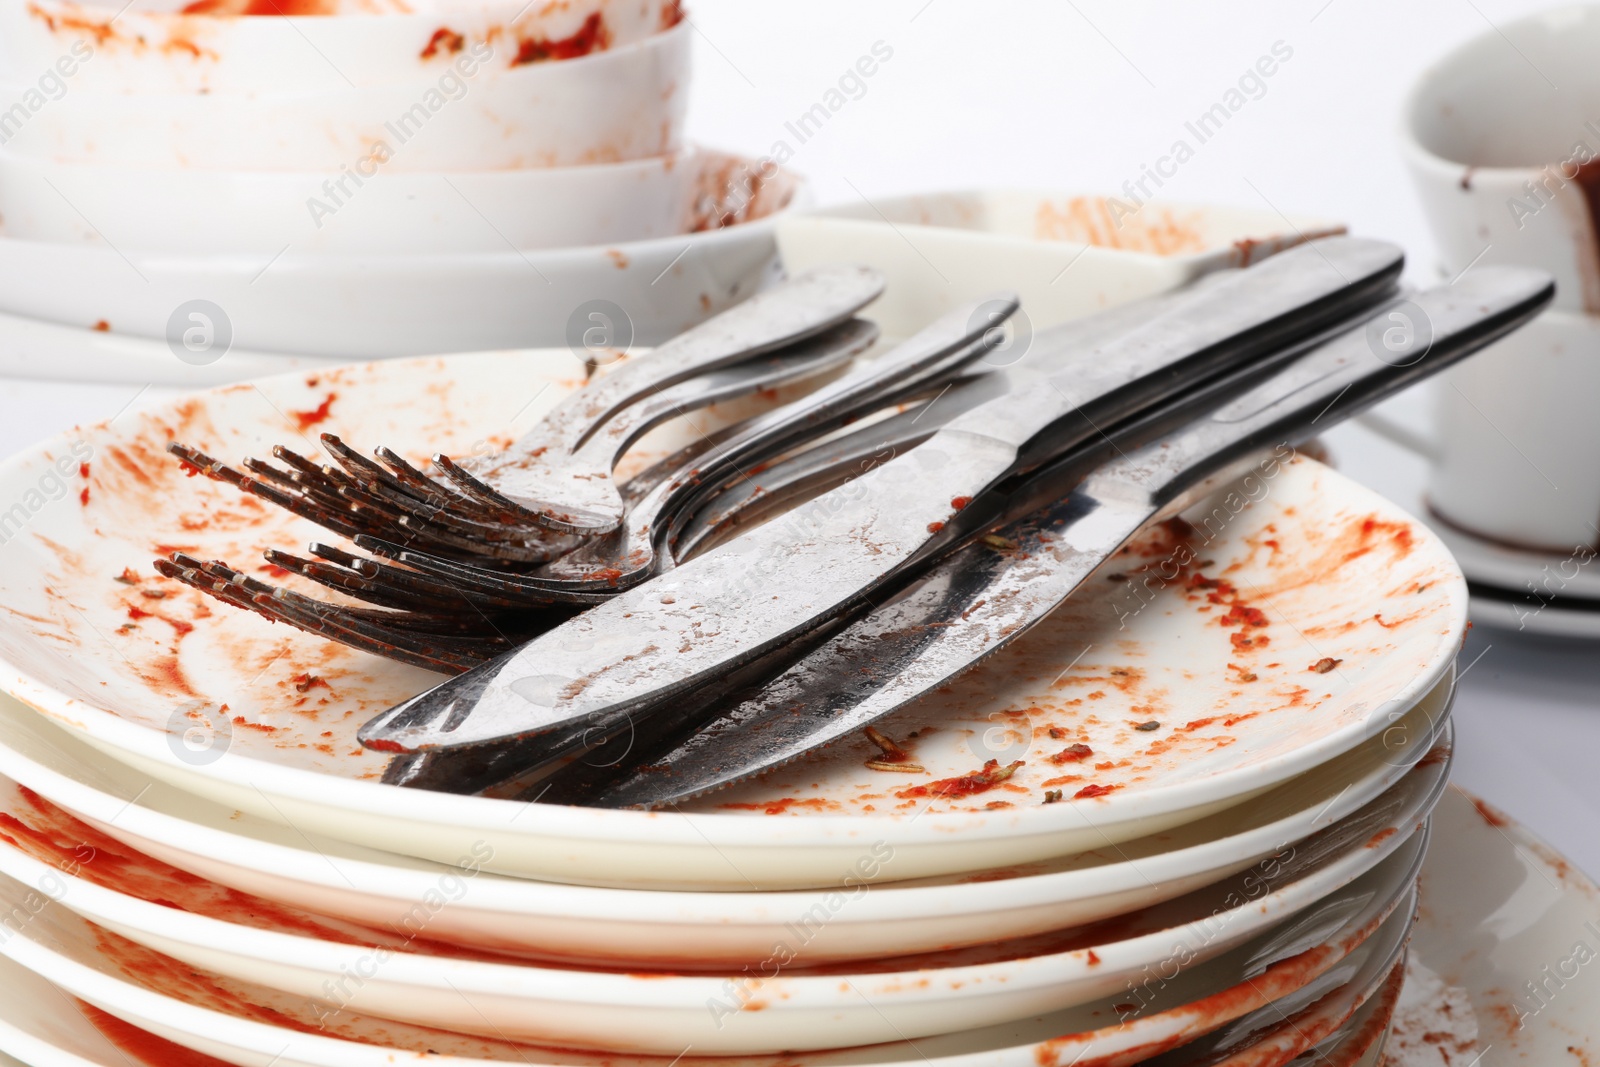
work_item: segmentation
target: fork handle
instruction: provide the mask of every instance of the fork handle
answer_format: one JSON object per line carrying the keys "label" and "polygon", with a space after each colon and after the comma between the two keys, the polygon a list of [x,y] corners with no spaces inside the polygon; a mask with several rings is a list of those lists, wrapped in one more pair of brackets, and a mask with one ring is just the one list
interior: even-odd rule
{"label": "fork handle", "polygon": [[995,324],[1006,321],[1021,304],[1016,294],[1004,293],[956,307],[890,351],[859,366],[822,388],[754,419],[737,434],[696,459],[692,479],[680,479],[662,486],[661,493],[670,494],[660,513],[669,516],[674,534],[702,500],[722,487],[728,479],[872,408],[887,394],[941,377],[983,356],[1003,339]]}
{"label": "fork handle", "polygon": [[885,285],[882,275],[868,266],[831,266],[811,270],[758,294],[661,345],[645,357],[627,363],[564,399],[522,440],[574,452],[622,409],[679,382],[756,356],[835,327],[879,296]]}

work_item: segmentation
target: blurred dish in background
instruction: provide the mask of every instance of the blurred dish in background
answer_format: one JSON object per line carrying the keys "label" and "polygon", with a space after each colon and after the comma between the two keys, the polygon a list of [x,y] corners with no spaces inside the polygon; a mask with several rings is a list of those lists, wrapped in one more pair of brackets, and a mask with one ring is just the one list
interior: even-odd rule
{"label": "blurred dish in background", "polygon": [[109,248],[131,255],[146,252],[192,255],[275,255],[280,252],[421,255],[539,250],[647,240],[740,224],[778,207],[724,184],[743,161],[730,155],[690,148],[665,156],[613,164],[457,173],[378,172],[367,178],[345,174],[174,169],[55,163],[0,153],[0,195],[7,237]]}
{"label": "blurred dish in background", "polygon": [[[1600,73],[1592,59],[1600,43],[1600,6],[1575,4],[1500,25],[1447,54],[1418,79],[1405,106],[1401,148],[1441,254],[1440,270],[1449,278],[1486,263],[1539,266],[1557,277],[1556,308],[1475,359],[1446,373],[1433,393],[1435,426],[1431,435],[1376,413],[1364,419],[1369,427],[1430,461],[1425,507],[1470,579],[1474,620],[1511,629],[1572,636],[1600,636],[1600,431],[1589,408],[1600,389],[1600,158]],[[1425,324],[1396,322],[1398,330],[1425,328]]]}
{"label": "blurred dish in background", "polygon": [[1439,246],[1444,270],[1450,277],[1481,262],[1538,266],[1557,276],[1557,308],[1600,313],[1600,167],[1593,163],[1600,155],[1600,69],[1593,60],[1600,43],[1600,5],[1567,6],[1498,25],[1445,56],[1418,80],[1403,111],[1402,150]]}
{"label": "blurred dish in background", "polygon": [[923,194],[827,208],[787,219],[778,230],[780,250],[792,271],[836,261],[862,262],[883,271],[891,282],[884,296],[868,310],[889,337],[904,336],[957,304],[1009,288],[1021,296],[1024,310],[1006,330],[1041,329],[1177,286],[1217,269],[1241,266],[1312,238],[1346,232],[1343,224],[1320,218],[1285,218],[1275,212],[1160,201],[1138,203],[1113,196],[998,189]]}
{"label": "blurred dish in background", "polygon": [[[449,65],[409,83],[302,90],[291,84],[253,93],[93,92],[73,86],[12,123],[4,150],[28,157],[72,163],[231,170],[359,172],[365,177],[381,171],[467,171],[596,164],[669,154],[682,145],[690,63],[690,28],[684,24],[633,45],[577,59],[502,69],[492,46],[457,54]],[[38,73],[31,69],[0,76],[0,100],[25,100]]]}
{"label": "blurred dish in background", "polygon": [[[244,93],[291,90],[309,92],[392,85],[427,86],[464,54],[475,55],[486,46],[494,56],[485,73],[583,57],[635,45],[683,20],[679,0],[567,0],[557,4],[499,0],[431,4],[404,0],[186,0],[165,11],[157,0],[138,0],[133,4],[33,0],[0,6],[0,79],[31,81],[84,41],[92,47],[92,58],[68,76],[74,91],[121,93]],[[269,18],[281,9],[289,18]]]}
{"label": "blurred dish in background", "polygon": [[[742,217],[742,223],[691,234],[587,247],[442,255],[301,255],[291,248],[275,259],[271,254],[192,255],[127,253],[73,244],[0,238],[0,274],[11,280],[0,292],[0,312],[84,328],[105,322],[110,331],[177,343],[188,328],[190,310],[198,300],[212,304],[214,347],[196,356],[222,355],[224,322],[231,347],[264,352],[352,359],[528,347],[622,348],[659,343],[754,293],[780,274],[774,220],[804,199],[802,181],[780,171],[745,203],[740,184],[711,186],[731,193],[719,222]],[[717,208],[714,197],[701,204],[712,218]]]}

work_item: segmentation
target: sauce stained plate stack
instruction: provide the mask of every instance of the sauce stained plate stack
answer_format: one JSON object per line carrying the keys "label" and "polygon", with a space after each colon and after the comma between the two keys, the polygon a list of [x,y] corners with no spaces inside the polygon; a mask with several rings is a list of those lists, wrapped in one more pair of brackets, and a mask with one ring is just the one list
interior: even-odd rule
{"label": "sauce stained plate stack", "polygon": [[[1447,779],[1453,660],[1465,628],[1463,579],[1440,542],[1403,512],[1310,458],[1288,459],[1265,484],[1232,486],[1140,538],[1044,624],[958,682],[854,739],[673,812],[609,811],[423,793],[382,785],[383,759],[353,742],[364,719],[429,683],[427,674],[229,612],[149,573],[147,559],[174,549],[207,558],[248,558],[256,546],[315,538],[312,529],[166,464],[162,449],[175,436],[218,454],[243,454],[281,436],[283,412],[314,412],[318,426],[350,438],[466,451],[462,428],[507,425],[526,401],[504,381],[548,381],[549,402],[579,383],[562,376],[568,354],[522,352],[346,368],[197,395],[50,443],[0,469],[0,491],[21,497],[78,444],[88,451],[71,504],[38,511],[0,559],[0,645],[8,702],[0,758],[0,892],[15,921],[0,953],[87,1004],[99,1036],[56,1045],[94,1064],[108,1043],[165,1063],[157,1038],[230,1063],[374,1064],[425,1055],[443,1062],[619,1063],[1136,1063],[1209,1039],[1208,1055],[1298,1056],[1281,1017],[1315,1019],[1318,1048],[1368,1038],[1410,933],[1429,817]],[[28,1054],[60,1014],[34,1027],[1,1017],[0,1049]],[[690,429],[667,426],[631,462],[673,450]]]}

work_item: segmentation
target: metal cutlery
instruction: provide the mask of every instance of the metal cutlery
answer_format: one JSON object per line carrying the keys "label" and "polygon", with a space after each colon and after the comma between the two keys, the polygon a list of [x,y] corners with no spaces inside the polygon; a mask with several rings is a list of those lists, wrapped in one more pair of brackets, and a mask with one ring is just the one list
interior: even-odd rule
{"label": "metal cutlery", "polygon": [[898,347],[807,395],[748,421],[735,433],[699,455],[675,476],[664,480],[632,504],[624,526],[609,536],[590,541],[535,573],[519,575],[465,566],[366,538],[357,545],[449,582],[468,596],[476,592],[536,604],[554,602],[597,603],[649,577],[668,561],[654,543],[663,521],[694,507],[697,500],[716,493],[722,486],[810,438],[829,431],[879,405],[928,387],[989,352],[1001,339],[988,318],[979,316],[987,306],[1001,305],[1001,320],[1016,310],[1016,297],[1003,296],[956,308]]}
{"label": "metal cutlery", "polygon": [[[333,434],[321,436],[336,464],[319,464],[279,445],[273,454],[286,468],[247,458],[242,472],[177,441],[168,449],[195,471],[259,497],[344,536],[375,535],[457,558],[497,564],[543,562],[573,548],[577,540],[518,522],[505,522],[464,510],[461,494],[445,491],[401,457],[385,448],[375,450],[381,464],[362,456]],[[617,452],[662,421],[712,404],[832,370],[852,359],[876,340],[876,327],[861,320],[849,320],[772,355],[715,371],[650,395],[594,424],[594,439]]]}
{"label": "metal cutlery", "polygon": [[[734,475],[899,395],[929,387],[991,349],[1000,337],[976,304],[956,309],[908,342],[805,397],[751,420],[697,455],[677,478],[661,478],[633,504],[626,528],[582,547],[557,567],[532,575],[474,566],[426,552],[415,546],[357,533],[357,545],[404,566],[385,565],[321,543],[310,546],[311,559],[276,550],[265,553],[270,563],[375,606],[364,608],[325,602],[271,585],[217,561],[203,561],[181,554],[156,562],[157,571],[235,605],[366,651],[454,674],[570,616],[560,605],[591,605],[615,595],[620,587],[647,576],[659,561],[650,536],[658,520],[705,491],[712,480]],[[793,378],[799,368],[813,374],[833,368],[869,345],[876,329],[856,319],[779,354],[683,383],[624,411],[606,429],[622,447],[667,418],[706,403],[707,391],[720,400]],[[299,482],[331,508],[375,489],[321,484],[303,472]],[[189,461],[211,477],[237,482],[244,476],[189,449]],[[503,542],[488,541],[481,551],[526,557]],[[984,302],[1003,305],[1002,318],[1017,306],[1014,297]],[[414,516],[403,515],[408,530]]]}
{"label": "metal cutlery", "polygon": [[[1422,293],[1329,342],[1202,418],[1165,434],[1146,434],[1149,442],[1122,455],[1103,446],[1078,462],[1110,458],[1063,497],[949,556],[881,608],[866,616],[735,706],[661,716],[657,725],[636,724],[628,764],[603,771],[583,766],[547,783],[550,802],[649,807],[677,803],[761,773],[863,728],[959,675],[1031,629],[1145,524],[1178,510],[1231,474],[1255,465],[1266,478],[1297,443],[1485,347],[1537,314],[1554,294],[1548,275],[1518,268],[1484,268],[1449,286]],[[1418,329],[1413,348],[1392,352],[1373,343],[1398,313]],[[1025,504],[1057,491],[1045,477],[1016,497]]]}
{"label": "metal cutlery", "polygon": [[839,266],[814,269],[763,292],[656,348],[649,357],[621,367],[591,388],[575,393],[548,415],[524,440],[530,444],[475,463],[456,463],[441,455],[434,460],[460,492],[499,512],[560,533],[594,536],[614,531],[623,519],[624,505],[611,477],[615,451],[606,443],[597,443],[595,426],[645,396],[704,373],[801,340],[844,321],[880,295],[885,279],[871,268]]}
{"label": "metal cutlery", "polygon": [[857,605],[901,569],[946,548],[965,506],[1003,479],[1080,445],[1154,403],[1335,323],[1392,286],[1403,259],[1397,248],[1380,242],[1334,237],[1285,252],[1216,285],[1209,295],[1102,346],[1096,356],[1047,381],[988,402],[950,422],[924,443],[783,517],[590,610],[523,646],[378,716],[360,731],[367,747],[394,752],[467,747],[600,724],[661,701],[750,661]]}

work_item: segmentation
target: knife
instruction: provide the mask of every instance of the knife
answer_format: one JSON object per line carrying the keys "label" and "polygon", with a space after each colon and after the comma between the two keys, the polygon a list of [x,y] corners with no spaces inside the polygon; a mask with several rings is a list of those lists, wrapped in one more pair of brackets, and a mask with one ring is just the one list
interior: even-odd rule
{"label": "knife", "polygon": [[359,731],[363,744],[381,752],[413,752],[497,743],[610,719],[693,687],[750,661],[860,602],[902,568],[943,547],[942,533],[971,501],[1013,472],[1046,461],[1169,395],[1339,320],[1354,303],[1391,287],[1404,259],[1394,245],[1355,238],[1329,238],[1280,254],[1216,286],[1208,299],[1161,317],[1101,348],[1097,356],[1037,387],[1003,396],[959,417],[921,445],[776,520],[635,588],[532,641],[375,717]]}
{"label": "knife", "polygon": [[[1555,287],[1546,273],[1520,268],[1483,268],[1452,285],[1416,295],[1327,343],[1209,415],[1111,458],[1064,497],[947,557],[890,603],[854,623],[741,702],[694,721],[673,741],[666,716],[651,737],[632,738],[628,761],[610,773],[597,773],[593,764],[552,778],[540,794],[546,802],[613,807],[659,807],[678,803],[762,773],[855,732],[956,678],[1039,623],[1100,565],[1148,523],[1176,511],[1251,467],[1267,479],[1300,442],[1479,350],[1533,317],[1551,300]],[[1392,350],[1381,344],[1385,329],[1418,325],[1408,349]],[[1051,493],[1048,477],[1016,495],[1018,504]]]}

